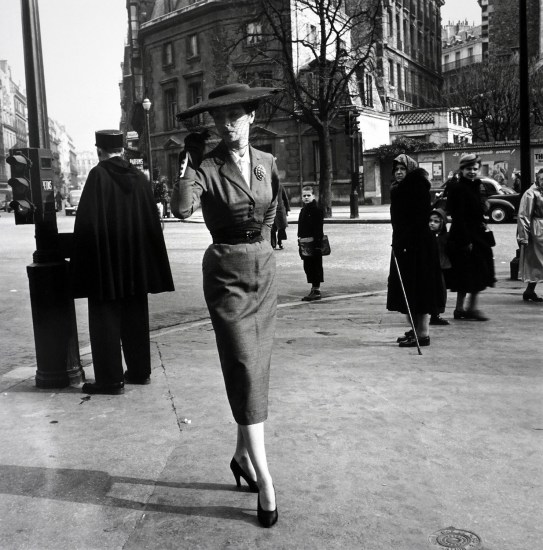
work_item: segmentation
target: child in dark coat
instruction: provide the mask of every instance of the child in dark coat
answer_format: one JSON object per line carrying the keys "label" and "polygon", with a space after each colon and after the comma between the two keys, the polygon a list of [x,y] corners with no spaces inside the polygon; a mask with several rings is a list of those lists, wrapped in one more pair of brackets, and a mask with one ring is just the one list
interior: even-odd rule
{"label": "child in dark coat", "polygon": [[[446,304],[447,292],[447,285],[448,274],[451,268],[451,263],[446,251],[446,247],[448,238],[447,225],[447,217],[446,213],[443,209],[437,208],[431,212],[429,223],[430,231],[435,235],[439,254],[440,268],[441,266],[443,281],[443,304]],[[443,318],[438,314],[432,314],[430,320],[430,325],[450,325],[449,321]],[[444,313],[444,306],[443,309],[440,313]]]}
{"label": "child in dark coat", "polygon": [[[323,266],[321,250],[321,246],[323,235],[324,214],[317,204],[312,186],[303,186],[302,191],[302,200],[303,206],[300,212],[298,223],[298,236],[300,251],[300,255],[303,261],[303,265],[307,280],[312,286],[309,294],[301,299],[304,301],[321,300],[320,284],[323,280]],[[306,256],[302,254],[302,250],[311,250],[311,256]]]}

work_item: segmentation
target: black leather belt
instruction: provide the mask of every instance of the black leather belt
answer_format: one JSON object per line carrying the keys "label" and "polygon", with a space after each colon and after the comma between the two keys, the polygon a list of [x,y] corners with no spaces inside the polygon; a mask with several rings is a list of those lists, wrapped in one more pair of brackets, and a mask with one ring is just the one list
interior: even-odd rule
{"label": "black leather belt", "polygon": [[255,230],[251,231],[245,231],[232,233],[218,234],[213,234],[212,236],[214,244],[228,244],[232,245],[237,244],[262,242],[264,239],[262,235],[260,230]]}

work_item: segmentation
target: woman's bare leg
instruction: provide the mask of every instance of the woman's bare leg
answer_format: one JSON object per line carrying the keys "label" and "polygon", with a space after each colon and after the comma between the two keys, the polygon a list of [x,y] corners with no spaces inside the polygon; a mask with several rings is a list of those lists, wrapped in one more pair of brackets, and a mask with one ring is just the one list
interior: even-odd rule
{"label": "woman's bare leg", "polygon": [[248,453],[256,474],[257,484],[259,488],[259,495],[261,507],[265,511],[272,511],[276,509],[275,495],[272,479],[268,469],[265,447],[264,436],[264,422],[256,424],[238,426],[241,430],[244,444]]}
{"label": "woman's bare leg", "polygon": [[238,425],[237,430],[237,438],[236,449],[234,454],[234,458],[243,470],[248,474],[251,479],[256,480],[256,474],[250,458],[241,427],[242,426]]}

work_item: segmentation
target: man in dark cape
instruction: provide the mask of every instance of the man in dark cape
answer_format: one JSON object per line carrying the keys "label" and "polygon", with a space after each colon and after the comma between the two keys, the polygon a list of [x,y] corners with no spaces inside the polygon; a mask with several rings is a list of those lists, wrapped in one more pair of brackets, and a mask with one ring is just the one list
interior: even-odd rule
{"label": "man in dark cape", "polygon": [[[174,290],[169,262],[155,202],[150,184],[144,175],[121,157],[123,150],[123,134],[115,129],[96,132],[96,145],[100,162],[89,173],[78,207],[74,230],[74,249],[71,259],[73,293],[75,298],[88,297],[89,313],[89,327],[95,382],[83,384],[83,393],[119,394],[123,392],[124,383],[149,384],[151,374],[148,306],[147,294]],[[121,342],[127,370],[123,375],[121,352]]]}

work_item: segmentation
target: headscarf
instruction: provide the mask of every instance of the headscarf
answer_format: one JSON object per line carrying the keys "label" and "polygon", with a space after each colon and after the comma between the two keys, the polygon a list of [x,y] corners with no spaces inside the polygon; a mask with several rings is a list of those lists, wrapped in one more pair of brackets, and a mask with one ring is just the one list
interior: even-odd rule
{"label": "headscarf", "polygon": [[418,167],[418,163],[412,158],[405,154],[400,154],[394,159],[393,164],[393,172],[397,165],[403,165],[406,169],[408,173],[412,171]]}

